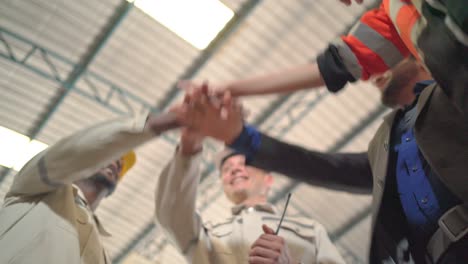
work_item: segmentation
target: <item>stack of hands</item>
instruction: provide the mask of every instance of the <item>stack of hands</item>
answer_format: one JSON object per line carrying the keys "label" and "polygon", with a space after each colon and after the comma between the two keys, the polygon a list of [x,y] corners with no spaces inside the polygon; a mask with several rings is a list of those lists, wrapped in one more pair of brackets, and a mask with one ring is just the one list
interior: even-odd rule
{"label": "stack of hands", "polygon": [[205,83],[199,85],[187,82],[183,82],[180,86],[185,90],[185,94],[183,102],[172,107],[170,111],[176,115],[176,119],[183,128],[181,143],[182,153],[186,155],[193,154],[201,150],[201,143],[205,137],[210,137],[221,141],[227,144],[232,143],[241,132],[243,128],[243,122],[244,114],[241,105],[236,99],[232,97],[229,90],[214,89]]}
{"label": "stack of hands", "polygon": [[[236,139],[243,129],[243,120],[245,116],[245,112],[237,99],[233,97],[228,89],[222,89],[210,86],[206,83],[198,85],[188,82],[183,82],[180,86],[186,93],[183,102],[172,107],[170,111],[175,114],[178,122],[183,126],[180,144],[180,150],[183,155],[190,156],[201,151],[203,139],[209,137],[222,141],[226,144],[230,144]],[[254,264],[286,264],[293,263],[287,246],[284,239],[276,234],[270,227],[264,225],[262,226],[264,233],[252,245],[248,257],[249,263]]]}

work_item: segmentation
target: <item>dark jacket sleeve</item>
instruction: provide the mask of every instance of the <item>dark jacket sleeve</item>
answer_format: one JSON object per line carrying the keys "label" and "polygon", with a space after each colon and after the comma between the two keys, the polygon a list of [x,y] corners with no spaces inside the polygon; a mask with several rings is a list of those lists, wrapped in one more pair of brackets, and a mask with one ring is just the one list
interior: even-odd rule
{"label": "dark jacket sleeve", "polygon": [[330,92],[335,93],[343,89],[348,82],[355,82],[356,80],[352,75],[346,68],[338,52],[338,48],[334,45],[330,44],[326,50],[322,53],[317,56],[317,62],[319,70],[327,88]]}
{"label": "dark jacket sleeve", "polygon": [[468,47],[457,40],[444,21],[445,17],[440,15],[440,13],[431,8],[427,3],[424,3],[422,9],[423,14],[427,21],[427,25],[421,34],[418,40],[418,46],[425,55],[424,61],[434,78],[441,87],[458,110],[465,116],[465,119],[468,123]]}
{"label": "dark jacket sleeve", "polygon": [[251,161],[251,165],[265,170],[280,173],[293,179],[311,184],[338,190],[342,190],[351,192],[368,193],[372,191],[373,178],[366,152],[358,153],[323,153],[309,150],[274,139],[262,133],[261,143],[259,148]]}

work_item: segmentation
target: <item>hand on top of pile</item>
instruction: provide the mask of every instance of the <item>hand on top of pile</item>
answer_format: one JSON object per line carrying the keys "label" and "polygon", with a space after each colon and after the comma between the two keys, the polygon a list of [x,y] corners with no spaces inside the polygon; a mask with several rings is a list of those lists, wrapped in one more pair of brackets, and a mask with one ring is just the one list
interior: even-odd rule
{"label": "hand on top of pile", "polygon": [[178,120],[185,126],[196,131],[201,135],[211,137],[229,144],[241,133],[243,126],[243,113],[241,105],[230,95],[229,91],[223,92],[215,92],[206,82],[202,84],[186,83],[184,89],[186,93],[183,102],[173,107],[171,111],[176,114]]}

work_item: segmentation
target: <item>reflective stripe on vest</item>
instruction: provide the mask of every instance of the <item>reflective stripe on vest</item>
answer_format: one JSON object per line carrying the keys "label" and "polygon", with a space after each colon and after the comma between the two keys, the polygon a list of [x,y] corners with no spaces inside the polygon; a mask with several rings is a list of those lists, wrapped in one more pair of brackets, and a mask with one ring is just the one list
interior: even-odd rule
{"label": "reflective stripe on vest", "polygon": [[383,0],[382,4],[383,4],[385,10],[395,26],[401,38],[414,57],[420,60],[420,53],[414,44],[416,42],[421,30],[422,30],[424,22],[418,10],[413,5],[410,0]]}
{"label": "reflective stripe on vest", "polygon": [[368,79],[371,75],[382,73],[393,67],[404,58],[408,56],[410,52],[400,37],[398,32],[394,26],[392,21],[381,5],[379,8],[370,10],[366,12],[350,31],[348,35],[342,37],[342,41],[346,43],[347,48],[343,48],[343,45],[338,45],[340,56],[344,59],[344,63],[351,74],[357,79],[359,78],[364,80]]}
{"label": "reflective stripe on vest", "polygon": [[358,39],[363,43],[365,43],[367,47],[375,53],[378,54],[388,67],[395,65],[403,59],[403,57],[397,47],[384,37],[378,32],[371,27],[363,23],[359,22],[352,29],[349,33]]}

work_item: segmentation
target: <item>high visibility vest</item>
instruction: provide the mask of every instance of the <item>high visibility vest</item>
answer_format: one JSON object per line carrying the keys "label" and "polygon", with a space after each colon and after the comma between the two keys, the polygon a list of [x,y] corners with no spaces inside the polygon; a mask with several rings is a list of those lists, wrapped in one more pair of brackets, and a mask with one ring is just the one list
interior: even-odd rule
{"label": "high visibility vest", "polygon": [[410,54],[419,60],[424,59],[424,54],[418,49],[417,42],[419,37],[426,25],[426,20],[422,13],[423,5],[428,5],[433,9],[445,15],[445,23],[458,41],[468,47],[468,18],[468,0],[440,0],[448,5],[446,7],[438,0],[383,0],[379,8],[371,10],[365,13],[346,36],[342,36],[342,41],[347,45],[337,45],[344,64],[355,79],[367,79],[372,75],[382,73],[391,68]]}
{"label": "high visibility vest", "polygon": [[[353,27],[347,35],[341,37],[342,41],[347,45],[337,45],[340,51],[340,54],[349,72],[357,79],[361,79],[365,80],[375,74],[383,73],[411,54],[415,54],[415,57],[419,57],[410,37],[412,32],[409,27],[403,27],[404,23],[400,23],[402,27],[397,28],[398,23],[394,22],[389,14],[390,10],[389,1],[401,1],[399,0],[384,0],[378,8],[367,11]],[[410,3],[401,6],[406,7],[401,11],[397,9],[397,5],[392,5],[392,9],[395,14],[393,17],[397,18],[401,21],[406,18],[407,14],[412,14],[414,20],[419,19],[419,14]],[[400,37],[400,34],[408,36],[409,37]],[[412,12],[405,11],[409,8]]]}
{"label": "high visibility vest", "polygon": [[[393,23],[401,38],[403,42],[408,49],[415,58],[420,59],[420,54],[415,43],[417,43],[417,38],[424,27],[425,22],[422,18],[420,12],[416,7],[411,0],[383,0],[382,5],[386,13]],[[417,2],[420,3],[421,1]]]}

